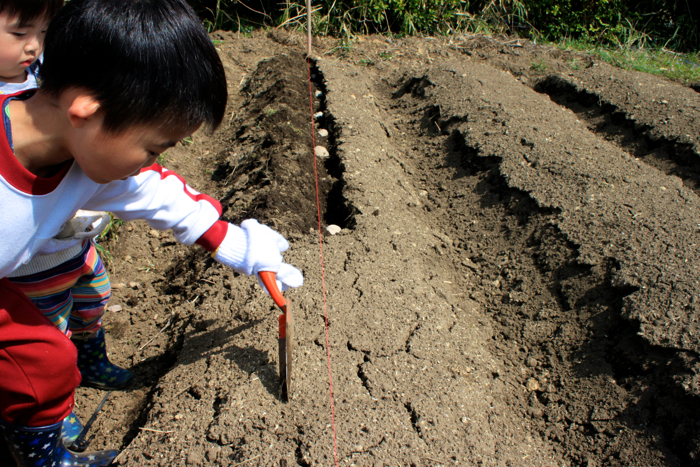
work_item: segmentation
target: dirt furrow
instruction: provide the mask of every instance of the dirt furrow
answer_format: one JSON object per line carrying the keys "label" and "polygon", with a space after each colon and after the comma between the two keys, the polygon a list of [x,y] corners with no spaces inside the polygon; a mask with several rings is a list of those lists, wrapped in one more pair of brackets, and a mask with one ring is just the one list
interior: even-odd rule
{"label": "dirt furrow", "polygon": [[[664,102],[660,116],[664,126],[672,125],[663,132],[657,131],[658,122],[649,117],[647,112],[638,117],[637,112],[642,106],[644,97],[634,92],[632,102],[626,94],[626,102],[620,102],[598,86],[589,86],[565,75],[551,75],[537,83],[535,90],[549,95],[555,102],[572,110],[581,121],[585,122],[590,130],[616,145],[633,156],[669,175],[681,178],[686,186],[698,193],[700,189],[700,146],[694,139],[700,115],[696,110],[700,107],[700,99],[678,84],[668,83],[662,84],[668,91],[652,100],[660,99]],[[646,75],[627,75],[627,81],[632,81],[631,86],[641,79],[647,81]]]}
{"label": "dirt furrow", "polygon": [[[539,421],[543,435],[563,446],[563,454],[576,464],[607,460],[610,465],[622,462],[660,463],[659,451],[670,466],[688,462],[695,456],[697,431],[677,443],[675,427],[694,423],[680,411],[657,411],[654,404],[661,403],[658,391],[674,390],[677,378],[687,378],[696,359],[691,355],[651,348],[636,336],[639,329],[636,320],[626,324],[622,318],[653,313],[658,309],[643,305],[649,294],[664,293],[653,279],[641,286],[620,277],[631,258],[616,252],[633,249],[617,246],[609,215],[616,219],[615,225],[632,237],[647,233],[648,227],[623,224],[616,204],[639,198],[639,193],[630,194],[624,183],[649,180],[655,191],[671,182],[680,193],[672,203],[684,206],[694,194],[682,188],[680,183],[638,164],[633,158],[589,133],[567,112],[544,100],[504,73],[462,62],[448,62],[420,71],[410,70],[397,81],[395,96],[415,110],[414,131],[434,137],[443,144],[443,159],[424,164],[438,188],[437,204],[448,212],[444,217],[461,220],[453,226],[459,238],[471,238],[477,242],[469,262],[481,266],[476,272],[488,276],[480,282],[487,287],[485,297],[477,291],[502,327],[495,340],[515,366],[533,366],[534,378],[526,382],[531,392],[528,413]],[[458,183],[470,184],[487,218],[485,226],[478,217],[464,226],[464,190]],[[678,260],[665,258],[667,247],[661,247],[657,256],[645,257],[650,252],[637,249],[636,270]],[[698,413],[697,401],[681,397],[671,399],[690,413]],[[678,229],[694,236],[693,219],[689,216]],[[607,415],[600,419],[593,407],[607,405]],[[633,442],[636,450],[620,450],[617,446]],[[478,238],[484,230],[490,231],[491,240]],[[591,151],[601,151],[593,167]],[[646,207],[660,201],[645,199]],[[686,388],[692,392],[692,383],[686,379]],[[607,236],[604,242],[595,238],[602,234]],[[601,186],[609,193],[600,196]]]}
{"label": "dirt furrow", "polygon": [[579,92],[589,93],[598,97],[600,103],[612,106],[618,111],[624,114],[639,127],[645,128],[651,139],[671,141],[683,145],[689,145],[696,154],[700,154],[700,136],[696,130],[700,121],[700,96],[693,89],[647,74],[618,68],[602,63],[598,63],[593,67],[585,68],[570,75],[561,75],[560,79],[569,83]]}
{"label": "dirt furrow", "polygon": [[[467,145],[483,155],[501,157],[500,169],[510,186],[526,191],[541,206],[558,210],[557,223],[570,240],[580,247],[580,262],[593,266],[608,258],[619,261],[620,269],[613,278],[618,286],[638,288],[638,292],[630,296],[625,310],[629,317],[641,321],[641,333],[654,344],[697,352],[697,310],[692,300],[698,277],[697,255],[693,246],[697,239],[698,197],[675,177],[669,177],[645,166],[607,142],[595,137],[568,111],[549,105],[549,101],[516,84],[505,73],[484,81],[474,76],[480,69],[454,63],[430,76],[438,83],[431,87],[442,113],[439,126],[448,132],[457,129]],[[665,317],[658,313],[669,302],[674,303]],[[673,316],[673,308],[684,307],[684,317]],[[467,78],[460,82],[459,74]],[[461,123],[450,126],[451,121]]]}
{"label": "dirt furrow", "polygon": [[[420,447],[427,455],[418,465],[434,462],[493,465],[515,461],[520,465],[555,465],[550,451],[535,438],[530,438],[521,414],[510,412],[504,404],[501,383],[492,375],[504,371],[483,344],[492,336],[490,326],[480,317],[482,310],[464,293],[464,280],[453,265],[463,248],[444,233],[426,207],[432,194],[423,187],[395,129],[403,115],[393,113],[385,99],[386,90],[379,75],[334,61],[318,64],[327,82],[329,110],[335,121],[338,156],[345,168],[346,196],[362,213],[353,232],[354,238],[371,239],[371,243],[362,240],[364,251],[352,252],[344,268],[356,271],[359,277],[353,284],[362,294],[343,316],[353,324],[345,335],[351,348],[366,355],[360,370],[371,397],[394,410],[404,410],[417,437],[408,447],[387,443],[386,450],[402,453],[399,465],[412,457],[404,449]],[[360,458],[356,465],[369,465]]]}

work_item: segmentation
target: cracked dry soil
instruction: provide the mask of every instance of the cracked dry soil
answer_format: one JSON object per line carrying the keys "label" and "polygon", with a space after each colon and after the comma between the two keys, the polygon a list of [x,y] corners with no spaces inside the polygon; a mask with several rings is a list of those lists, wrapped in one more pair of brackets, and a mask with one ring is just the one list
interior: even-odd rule
{"label": "cracked dry soil", "polygon": [[[318,160],[321,220],[344,228],[338,235],[322,237],[339,466],[700,466],[700,401],[698,353],[699,229],[700,97],[695,90],[648,75],[615,69],[585,57],[527,43],[474,36],[457,36],[447,39],[366,37],[340,57],[332,40],[317,39],[313,71],[316,128],[330,132],[315,142],[327,147],[331,157]],[[306,285],[287,294],[295,312],[297,340],[293,395],[286,405],[277,398],[277,310],[253,280],[221,267],[199,249],[189,249],[142,223],[123,226],[107,246],[115,257],[110,267],[115,303],[123,310],[104,317],[112,359],[136,371],[135,387],[113,394],[97,420],[91,449],[121,447],[118,466],[334,465],[334,455],[310,117],[308,73],[302,36],[275,31],[247,38],[228,33],[215,33],[230,82],[230,103],[224,125],[213,135],[201,134],[169,151],[165,164],[183,174],[193,186],[222,200],[225,218],[235,223],[252,216],[281,231],[292,243],[284,258],[304,271]],[[100,391],[79,388],[77,413],[86,420],[102,398]]]}

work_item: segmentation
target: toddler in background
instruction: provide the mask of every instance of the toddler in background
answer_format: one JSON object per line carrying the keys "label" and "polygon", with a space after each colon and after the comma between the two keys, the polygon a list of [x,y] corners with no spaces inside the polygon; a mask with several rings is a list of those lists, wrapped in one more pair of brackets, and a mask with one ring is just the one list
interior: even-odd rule
{"label": "toddler in background", "polygon": [[0,0],[0,94],[10,94],[37,87],[37,80],[43,48],[44,37],[50,20],[64,3],[64,0]]}

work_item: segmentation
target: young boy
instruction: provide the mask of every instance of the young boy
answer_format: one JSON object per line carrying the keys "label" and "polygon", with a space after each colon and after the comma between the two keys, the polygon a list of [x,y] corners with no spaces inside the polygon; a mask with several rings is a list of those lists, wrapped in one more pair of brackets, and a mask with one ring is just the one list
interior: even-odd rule
{"label": "young boy", "polygon": [[222,63],[197,17],[184,0],[72,0],[53,18],[47,33],[41,88],[35,93],[23,93],[0,99],[3,121],[0,130],[0,260],[0,380],[0,425],[19,465],[34,465],[38,458],[48,465],[108,465],[117,452],[105,451],[83,458],[67,450],[59,436],[63,419],[72,411],[74,388],[80,383],[76,348],[7,277],[38,254],[81,209],[113,212],[122,220],[144,219],[157,229],[172,229],[177,240],[187,245],[196,243],[209,250],[217,261],[247,275],[273,270],[282,289],[301,286],[304,278],[296,268],[282,262],[282,253],[289,247],[284,237],[251,219],[238,227],[221,220],[221,204],[191,188],[175,173],[154,164],[158,155],[205,124],[213,130],[222,121],[227,97],[226,84]]}
{"label": "young boy", "polygon": [[[111,296],[111,290],[106,271],[91,239],[99,235],[109,222],[108,214],[79,211],[77,216],[66,223],[61,232],[49,242],[26,264],[20,266],[8,276],[60,330],[73,339],[78,349],[78,364],[82,378],[81,384],[107,390],[123,389],[133,381],[132,372],[112,364],[107,357],[101,319],[105,307]],[[63,5],[64,0],[3,0],[0,4],[0,94],[9,94],[36,88],[44,38],[49,21]],[[75,426],[71,431],[75,434],[82,426]],[[71,421],[79,422],[74,416]],[[64,433],[68,429],[64,423]],[[63,438],[69,441],[70,435]]]}
{"label": "young boy", "polygon": [[1,0],[0,5],[0,94],[9,94],[37,87],[37,75],[43,48],[43,41],[49,21],[63,4],[64,0]]}

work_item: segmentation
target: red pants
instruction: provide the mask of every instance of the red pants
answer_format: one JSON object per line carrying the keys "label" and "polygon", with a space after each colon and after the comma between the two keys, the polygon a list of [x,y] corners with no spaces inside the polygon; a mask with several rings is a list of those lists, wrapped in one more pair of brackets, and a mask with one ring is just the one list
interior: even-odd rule
{"label": "red pants", "polygon": [[73,397],[75,388],[79,385],[81,378],[77,365],[77,350],[73,343],[62,333],[38,310],[34,304],[7,279],[0,279],[0,418],[8,423],[23,426],[44,426],[56,423],[70,414],[74,401]]}

